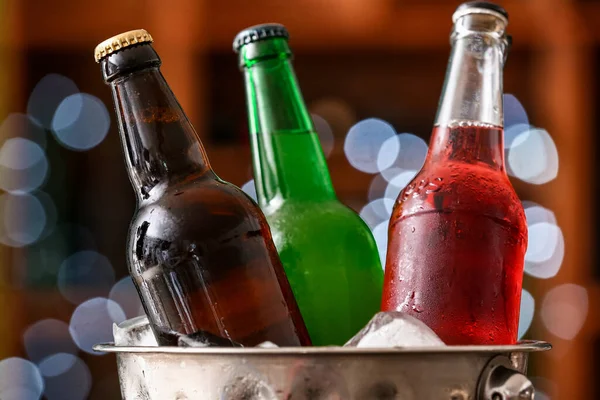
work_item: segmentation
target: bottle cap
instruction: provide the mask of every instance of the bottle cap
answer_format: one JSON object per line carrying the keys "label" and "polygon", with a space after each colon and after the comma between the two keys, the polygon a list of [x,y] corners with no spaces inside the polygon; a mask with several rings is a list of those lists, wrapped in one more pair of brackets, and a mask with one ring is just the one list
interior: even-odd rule
{"label": "bottle cap", "polygon": [[96,62],[100,62],[101,59],[115,52],[132,45],[153,42],[151,35],[145,29],[139,29],[122,33],[114,36],[100,43],[95,49],[95,58]]}
{"label": "bottle cap", "polygon": [[268,23],[253,26],[243,30],[237,34],[233,42],[233,51],[238,52],[240,48],[247,44],[263,40],[274,38],[282,38],[289,39],[289,34],[287,30],[283,25],[275,23]]}
{"label": "bottle cap", "polygon": [[453,16],[453,21],[454,23],[461,17],[468,14],[477,13],[486,13],[495,15],[503,19],[508,23],[509,16],[506,10],[502,7],[496,4],[490,2],[484,1],[475,1],[471,2],[467,2],[460,5],[455,12]]}

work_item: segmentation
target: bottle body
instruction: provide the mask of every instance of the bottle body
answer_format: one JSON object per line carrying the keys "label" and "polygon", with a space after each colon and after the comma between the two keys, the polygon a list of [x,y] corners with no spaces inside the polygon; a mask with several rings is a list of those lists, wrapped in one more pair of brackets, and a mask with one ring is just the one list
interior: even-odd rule
{"label": "bottle body", "polygon": [[453,16],[454,26],[451,37],[452,50],[429,149],[423,168],[398,197],[390,220],[382,310],[404,311],[423,321],[448,345],[515,344],[517,337],[524,257],[527,246],[527,228],[523,208],[506,174],[504,162],[503,127],[503,68],[510,42],[505,33],[509,15],[500,7],[488,2],[471,2],[460,5]]}
{"label": "bottle body", "polygon": [[257,206],[234,186],[211,177],[202,177],[169,187],[154,201],[141,202],[130,228],[128,243],[128,257],[130,271],[158,340],[169,330],[189,334],[201,329],[242,344],[252,346],[268,340],[282,346],[296,346],[310,344],[304,330],[296,327],[301,318],[274,247],[266,221]]}
{"label": "bottle body", "polygon": [[400,193],[390,220],[388,248],[382,310],[394,310],[406,312],[426,323],[448,345],[482,344],[514,344],[517,338],[524,257],[527,245],[527,228],[523,208],[504,170],[490,165],[493,154],[502,148],[502,128],[490,126],[471,126],[465,123],[451,127],[435,127],[432,136],[432,148],[437,154],[433,155],[431,150],[423,168],[406,188]]}
{"label": "bottle body", "polygon": [[370,230],[358,215],[340,202],[335,194],[324,155],[292,67],[285,28],[280,25],[251,27],[237,36],[243,44],[238,50],[245,79],[255,182],[259,204],[267,217],[274,240],[299,307],[314,345],[342,345],[364,326],[380,308],[383,273],[376,245]]}
{"label": "bottle body", "polygon": [[272,230],[274,241],[314,345],[342,345],[361,329],[373,316],[380,306],[383,275],[375,242],[370,231],[357,214],[338,201],[308,202],[288,200],[277,207],[266,207],[264,211]]}
{"label": "bottle body", "polygon": [[[100,61],[105,79],[112,89],[128,173],[138,201],[138,207],[130,227],[127,246],[127,257],[129,269],[147,315],[160,345],[172,345],[170,333],[189,334],[206,332],[249,347],[268,340],[282,346],[310,345],[310,340],[272,240],[267,222],[259,207],[240,189],[219,179],[211,168],[200,140],[159,70],[160,59],[149,43],[140,44],[139,39],[132,46],[118,49]],[[122,37],[115,41],[123,44]]]}

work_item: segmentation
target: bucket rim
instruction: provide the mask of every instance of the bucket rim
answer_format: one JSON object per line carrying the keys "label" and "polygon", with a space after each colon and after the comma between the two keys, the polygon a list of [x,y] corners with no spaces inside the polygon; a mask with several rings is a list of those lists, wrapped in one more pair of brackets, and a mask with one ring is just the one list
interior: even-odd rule
{"label": "bucket rim", "polygon": [[262,348],[258,347],[242,348],[208,347],[210,348],[192,347],[156,346],[115,346],[113,342],[96,344],[92,347],[96,352],[112,353],[174,354],[207,355],[234,355],[238,356],[259,355],[284,356],[284,355],[297,356],[305,355],[316,356],[324,355],[328,356],[335,355],[389,355],[412,354],[445,354],[468,353],[526,353],[548,351],[553,347],[549,342],[531,340],[525,340],[513,345],[464,345],[420,347],[372,348],[365,348],[330,346]]}

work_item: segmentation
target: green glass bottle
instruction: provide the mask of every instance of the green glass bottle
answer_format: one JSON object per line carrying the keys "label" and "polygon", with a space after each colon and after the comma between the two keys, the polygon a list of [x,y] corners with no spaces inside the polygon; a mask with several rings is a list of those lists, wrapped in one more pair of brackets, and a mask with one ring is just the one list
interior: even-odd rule
{"label": "green glass bottle", "polygon": [[245,79],[256,191],[259,204],[266,216],[278,251],[310,335],[313,345],[342,345],[363,327],[380,308],[383,274],[377,248],[370,230],[357,214],[337,199],[322,149],[296,79],[291,62],[292,54],[288,45],[288,31],[280,24],[266,24],[252,27],[240,32],[234,40],[234,50],[239,53],[239,60]]}

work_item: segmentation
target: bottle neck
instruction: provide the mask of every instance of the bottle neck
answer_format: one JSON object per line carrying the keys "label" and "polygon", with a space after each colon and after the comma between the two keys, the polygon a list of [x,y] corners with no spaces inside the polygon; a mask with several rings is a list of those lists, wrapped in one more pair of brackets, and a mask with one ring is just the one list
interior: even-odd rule
{"label": "bottle neck", "polygon": [[240,56],[244,71],[256,190],[260,205],[265,206],[275,202],[289,199],[307,201],[334,199],[335,195],[324,155],[310,116],[305,105],[290,59],[291,54],[284,39],[274,39],[248,44],[241,49]]}
{"label": "bottle neck", "polygon": [[[188,179],[194,179],[212,171],[204,149],[194,129],[160,71],[158,65],[151,65],[147,62],[145,67],[139,70],[128,70],[121,74],[117,73],[110,76],[109,82],[111,87],[129,176],[139,201],[144,201],[154,196],[152,189]],[[137,62],[146,57],[157,56],[149,45],[130,49],[138,51],[137,55],[127,54],[123,57],[135,57]],[[107,68],[103,68],[106,77]]]}
{"label": "bottle neck", "polygon": [[[489,14],[472,14],[461,17],[455,24],[452,36],[452,50],[436,118],[434,133],[431,143],[429,160],[437,159],[443,155],[452,156],[448,151],[461,153],[459,158],[467,162],[470,157],[472,162],[480,161],[488,164],[494,168],[504,169],[503,141],[503,68],[508,48],[508,42],[505,35],[506,21]],[[485,132],[493,132],[488,138]]]}

